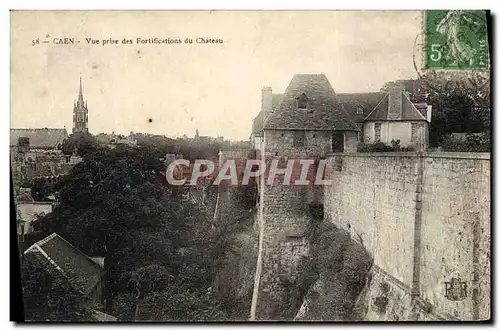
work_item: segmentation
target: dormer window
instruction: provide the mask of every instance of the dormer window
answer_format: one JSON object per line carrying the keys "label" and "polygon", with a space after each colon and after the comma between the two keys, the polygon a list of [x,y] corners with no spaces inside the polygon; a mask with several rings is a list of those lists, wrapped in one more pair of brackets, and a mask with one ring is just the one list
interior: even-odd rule
{"label": "dormer window", "polygon": [[299,109],[306,109],[307,107],[307,103],[308,99],[306,95],[303,92],[297,99],[297,105]]}

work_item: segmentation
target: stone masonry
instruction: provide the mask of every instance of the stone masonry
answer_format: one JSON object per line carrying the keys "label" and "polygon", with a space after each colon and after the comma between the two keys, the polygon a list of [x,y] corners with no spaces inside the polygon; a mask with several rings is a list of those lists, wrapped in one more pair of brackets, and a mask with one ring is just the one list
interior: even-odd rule
{"label": "stone masonry", "polygon": [[[333,185],[325,187],[324,197],[325,217],[350,232],[353,238],[362,242],[373,256],[376,271],[371,285],[366,320],[420,319],[431,320],[486,320],[490,317],[490,155],[486,153],[347,153],[332,156],[329,160]],[[461,287],[460,295],[453,298],[446,290],[454,278]],[[388,299],[387,307],[390,311],[380,311],[373,302]]]}

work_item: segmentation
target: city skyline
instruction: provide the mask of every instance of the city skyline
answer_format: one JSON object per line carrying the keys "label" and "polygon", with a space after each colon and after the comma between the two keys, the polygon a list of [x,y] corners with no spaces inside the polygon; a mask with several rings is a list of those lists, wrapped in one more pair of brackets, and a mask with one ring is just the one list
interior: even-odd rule
{"label": "city skyline", "polygon": [[[103,132],[125,134],[132,132],[153,133],[173,137],[194,135],[196,128],[203,135],[236,140],[247,140],[251,132],[252,120],[260,111],[260,92],[262,86],[272,86],[274,93],[283,93],[289,80],[297,73],[325,73],[337,93],[378,91],[386,81],[416,77],[413,67],[413,45],[415,37],[421,32],[421,19],[419,11],[326,11],[232,12],[228,11],[190,12],[188,17],[184,12],[152,12],[140,15],[112,12],[35,12],[12,16],[11,42],[12,46],[11,79],[11,127],[21,128],[56,127],[72,128],[72,105],[78,96],[78,80],[81,74],[89,112],[89,131],[94,134]],[[155,44],[111,45],[107,46],[87,44],[86,38],[123,40],[148,39],[167,36],[173,40],[199,36],[221,39],[223,43],[159,45]],[[76,45],[55,45],[51,43],[34,47],[30,43],[36,37],[43,39],[46,35],[73,38],[81,42]],[[46,31],[37,31],[36,26],[47,26]],[[239,29],[229,29],[237,24]],[[104,26],[101,21],[111,22]]]}

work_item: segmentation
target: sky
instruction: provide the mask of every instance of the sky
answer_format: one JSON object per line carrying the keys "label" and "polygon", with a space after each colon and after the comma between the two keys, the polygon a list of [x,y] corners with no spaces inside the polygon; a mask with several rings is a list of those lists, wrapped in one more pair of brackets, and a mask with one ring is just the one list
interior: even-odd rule
{"label": "sky", "polygon": [[[274,93],[283,93],[295,73],[324,73],[337,93],[378,91],[385,82],[416,77],[413,62],[414,40],[422,31],[421,13],[416,11],[142,11],[15,11],[11,13],[11,128],[65,128],[71,133],[73,102],[78,97],[79,77],[82,77],[84,98],[88,101],[90,133],[97,134],[102,132],[127,134],[131,132],[154,133],[174,137],[184,135],[193,137],[197,128],[202,135],[237,140],[249,140],[253,118],[260,112],[261,86],[271,86]],[[163,39],[193,39],[193,44],[137,44],[137,38],[147,39],[156,37]],[[80,42],[72,45],[54,44],[54,38],[71,37]],[[196,44],[197,37],[223,40],[223,44]],[[118,44],[102,45],[102,40],[109,39],[118,40]],[[86,38],[99,39],[101,44],[88,44]],[[121,44],[124,38],[133,40],[133,44]]]}

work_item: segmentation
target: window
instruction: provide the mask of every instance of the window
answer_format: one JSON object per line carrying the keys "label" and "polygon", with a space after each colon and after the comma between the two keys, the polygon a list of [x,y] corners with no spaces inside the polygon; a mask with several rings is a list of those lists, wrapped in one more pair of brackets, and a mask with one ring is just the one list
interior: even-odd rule
{"label": "window", "polygon": [[297,99],[297,105],[299,109],[306,109],[307,107],[307,100],[308,100],[307,96],[303,93]]}
{"label": "window", "polygon": [[418,124],[416,123],[411,123],[411,142],[413,143],[417,142],[418,138]]}
{"label": "window", "polygon": [[380,142],[381,138],[381,123],[375,123],[374,127],[375,135],[375,142]]}
{"label": "window", "polygon": [[357,136],[357,141],[360,142],[362,141],[363,133],[363,124],[361,123],[357,123],[357,126],[359,130]]}
{"label": "window", "polygon": [[83,113],[79,112],[77,114],[77,122],[82,122],[83,120]]}
{"label": "window", "polygon": [[296,147],[304,147],[305,143],[305,131],[296,131],[294,132],[293,141],[293,146]]}

